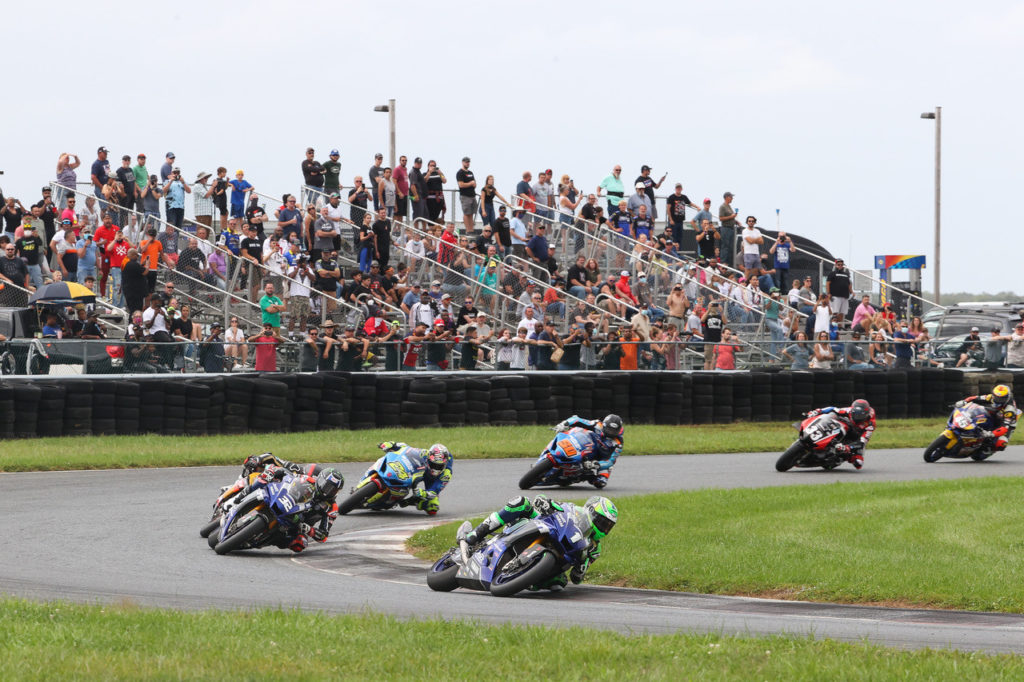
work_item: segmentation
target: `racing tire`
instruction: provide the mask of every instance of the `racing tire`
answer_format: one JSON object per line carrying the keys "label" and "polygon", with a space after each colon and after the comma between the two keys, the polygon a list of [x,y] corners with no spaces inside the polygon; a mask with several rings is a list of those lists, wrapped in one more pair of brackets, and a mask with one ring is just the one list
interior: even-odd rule
{"label": "racing tire", "polygon": [[514,574],[505,579],[505,573],[499,573],[495,578],[503,582],[492,582],[490,586],[490,593],[497,597],[506,597],[511,596],[533,585],[540,584],[551,577],[556,565],[556,557],[549,551],[544,551],[532,564],[519,570]]}
{"label": "racing tire", "polygon": [[553,466],[551,461],[546,458],[537,462],[531,468],[520,480],[518,485],[521,490],[526,490],[538,484]]}
{"label": "racing tire", "polygon": [[996,453],[994,451],[986,453],[980,450],[978,450],[969,455],[972,460],[976,462],[984,461]]}
{"label": "racing tire", "polygon": [[456,576],[459,566],[449,559],[453,551],[450,551],[433,565],[427,575],[427,583],[429,588],[434,591],[444,592],[448,592],[452,591],[458,587]]}
{"label": "racing tire", "polygon": [[261,515],[257,515],[253,520],[235,532],[234,534],[222,541],[217,543],[214,548],[215,552],[219,555],[224,555],[240,547],[250,540],[266,530],[267,526],[267,521],[265,517]]}
{"label": "racing tire", "polygon": [[778,472],[783,472],[787,471],[795,466],[805,452],[805,447],[801,441],[797,440],[783,453],[777,461],[775,467]]}
{"label": "racing tire", "polygon": [[220,527],[221,517],[217,516],[219,517],[213,520],[212,520],[205,525],[200,529],[200,537],[205,538],[209,538],[211,534],[215,530]]}
{"label": "racing tire", "polygon": [[348,513],[358,507],[374,494],[378,492],[377,486],[373,482],[369,482],[358,488],[349,496],[338,505],[338,512],[340,516]]}
{"label": "racing tire", "polygon": [[926,463],[933,463],[941,459],[946,449],[948,442],[948,438],[944,435],[940,435],[926,448],[923,454],[923,458]]}

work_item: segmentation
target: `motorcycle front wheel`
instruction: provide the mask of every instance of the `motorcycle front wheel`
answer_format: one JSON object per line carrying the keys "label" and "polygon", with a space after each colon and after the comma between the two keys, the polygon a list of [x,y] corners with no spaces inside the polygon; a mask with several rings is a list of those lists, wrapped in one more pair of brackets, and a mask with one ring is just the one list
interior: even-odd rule
{"label": "motorcycle front wheel", "polygon": [[787,471],[797,464],[804,453],[805,447],[802,442],[798,439],[780,456],[775,465],[776,471],[783,472]]}
{"label": "motorcycle front wheel", "polygon": [[924,450],[923,458],[926,463],[933,463],[938,461],[945,454],[949,440],[945,435],[940,435]]}
{"label": "motorcycle front wheel", "polygon": [[250,522],[222,541],[217,543],[213,550],[219,555],[223,555],[241,547],[267,529],[267,521],[265,517],[261,515],[256,515]]}
{"label": "motorcycle front wheel", "polygon": [[210,521],[200,529],[200,537],[204,538],[208,538],[213,531],[220,527],[221,520],[221,516],[219,514],[216,518]]}
{"label": "motorcycle front wheel", "polygon": [[453,549],[435,563],[428,572],[427,581],[428,586],[431,590],[444,592],[448,592],[452,591],[458,587],[456,576],[459,566],[452,561],[451,556],[455,550]]}
{"label": "motorcycle front wheel", "polygon": [[551,577],[556,565],[556,557],[549,551],[544,551],[534,562],[512,573],[507,574],[503,572],[497,574],[491,584],[490,589],[491,594],[498,597],[504,597],[513,595],[522,590],[534,585],[540,584]]}
{"label": "motorcycle front wheel", "polygon": [[378,491],[377,486],[371,481],[369,481],[362,486],[358,488],[348,497],[338,505],[338,513],[342,515],[346,514],[358,507]]}
{"label": "motorcycle front wheel", "polygon": [[550,470],[554,466],[549,459],[545,458],[532,465],[534,466],[520,479],[519,484],[520,489],[525,490],[530,488],[537,484]]}

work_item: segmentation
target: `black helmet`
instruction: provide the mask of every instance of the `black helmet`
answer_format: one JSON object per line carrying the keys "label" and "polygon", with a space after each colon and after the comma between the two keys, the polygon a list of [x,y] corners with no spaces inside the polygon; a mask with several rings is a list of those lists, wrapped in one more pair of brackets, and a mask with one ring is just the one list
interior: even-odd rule
{"label": "black helmet", "polygon": [[617,438],[622,439],[624,431],[622,418],[615,414],[608,414],[602,422],[602,426],[603,434],[608,437]]}
{"label": "black helmet", "polygon": [[855,423],[860,423],[868,421],[870,419],[872,409],[867,400],[859,399],[853,402],[850,409],[850,413],[851,417]]}
{"label": "black helmet", "polygon": [[344,479],[341,473],[332,468],[322,469],[316,478],[315,483],[315,489],[317,497],[324,499],[334,499],[344,484]]}

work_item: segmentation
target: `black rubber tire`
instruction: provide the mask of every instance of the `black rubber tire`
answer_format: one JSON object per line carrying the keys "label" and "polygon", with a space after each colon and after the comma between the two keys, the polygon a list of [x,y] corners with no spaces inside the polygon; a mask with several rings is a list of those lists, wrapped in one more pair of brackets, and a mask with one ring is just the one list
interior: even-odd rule
{"label": "black rubber tire", "polygon": [[550,578],[557,562],[555,556],[549,551],[545,551],[532,565],[508,581],[499,584],[491,583],[490,588],[491,594],[497,597],[504,597],[511,596],[533,585],[539,584]]}
{"label": "black rubber tire", "polygon": [[377,486],[371,482],[367,482],[362,486],[358,488],[338,505],[338,511],[339,515],[344,515],[356,508],[378,491]]}
{"label": "black rubber tire", "polygon": [[224,555],[240,547],[254,537],[266,530],[267,526],[266,517],[259,515],[246,525],[224,540],[217,543],[213,550],[219,555]]}
{"label": "black rubber tire", "polygon": [[554,465],[546,458],[537,462],[531,468],[519,481],[519,488],[523,490],[529,489],[538,483],[550,470]]}
{"label": "black rubber tire", "polygon": [[777,461],[775,466],[777,471],[784,472],[792,468],[799,460],[804,453],[805,447],[801,441],[797,440],[783,453]]}
{"label": "black rubber tire", "polygon": [[427,583],[429,588],[434,591],[444,592],[448,592],[452,591],[458,587],[456,576],[459,568],[457,564],[452,563],[439,570],[439,566],[445,564],[452,552],[457,550],[453,550],[446,554],[433,565],[427,575]]}
{"label": "black rubber tire", "polygon": [[200,537],[205,538],[209,538],[210,534],[216,529],[220,527],[221,517],[218,516],[216,519],[212,520],[205,525],[200,529]]}
{"label": "black rubber tire", "polygon": [[939,435],[925,450],[923,456],[924,461],[927,463],[933,463],[938,461],[943,455],[941,453],[945,451],[948,441],[947,437],[944,435]]}

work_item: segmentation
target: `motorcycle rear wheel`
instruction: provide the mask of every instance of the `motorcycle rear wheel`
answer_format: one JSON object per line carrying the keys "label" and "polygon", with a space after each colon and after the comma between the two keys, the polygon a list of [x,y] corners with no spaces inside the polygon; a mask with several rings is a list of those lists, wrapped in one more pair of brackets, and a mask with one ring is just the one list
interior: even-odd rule
{"label": "motorcycle rear wheel", "polygon": [[503,573],[499,573],[497,577],[502,578],[503,582],[498,583],[492,582],[490,586],[490,591],[492,595],[499,597],[511,596],[522,590],[542,583],[552,577],[557,561],[554,555],[549,551],[545,551],[531,564],[525,568],[520,569],[506,580]]}
{"label": "motorcycle rear wheel", "polygon": [[520,480],[518,484],[521,490],[526,490],[537,484],[550,470],[554,465],[546,458],[537,462],[533,466]]}
{"label": "motorcycle rear wheel", "polygon": [[805,447],[801,441],[797,440],[780,456],[775,465],[776,470],[780,472],[787,471],[797,464],[804,453]]}
{"label": "motorcycle rear wheel", "polygon": [[348,497],[339,504],[338,509],[338,513],[342,515],[346,514],[363,504],[369,498],[378,491],[377,486],[371,482],[368,482],[357,489]]}
{"label": "motorcycle rear wheel", "polygon": [[428,587],[433,591],[448,592],[452,591],[458,587],[456,576],[459,566],[450,560],[451,555],[454,550],[450,550],[447,554],[440,559],[433,565],[428,573],[427,580]]}
{"label": "motorcycle rear wheel", "polygon": [[941,459],[947,447],[948,439],[945,435],[940,435],[924,451],[923,458],[926,463],[933,463]]}
{"label": "motorcycle rear wheel", "polygon": [[224,555],[240,547],[266,530],[267,526],[267,521],[265,517],[261,515],[257,515],[253,520],[222,541],[217,543],[213,550],[219,555]]}

